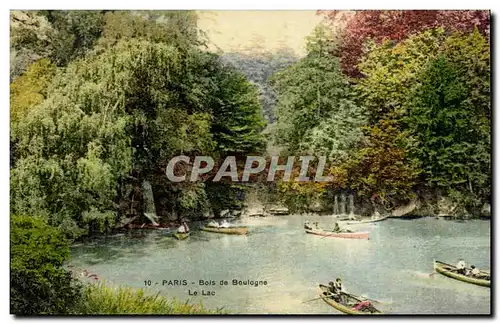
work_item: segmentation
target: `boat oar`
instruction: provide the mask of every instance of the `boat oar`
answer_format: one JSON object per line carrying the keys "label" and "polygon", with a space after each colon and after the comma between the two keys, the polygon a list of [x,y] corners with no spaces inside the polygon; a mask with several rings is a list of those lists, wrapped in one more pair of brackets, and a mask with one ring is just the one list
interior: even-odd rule
{"label": "boat oar", "polygon": [[326,295],[319,297],[306,301],[305,301],[301,303],[305,303],[321,299],[328,297],[334,296],[331,294],[327,295]]}

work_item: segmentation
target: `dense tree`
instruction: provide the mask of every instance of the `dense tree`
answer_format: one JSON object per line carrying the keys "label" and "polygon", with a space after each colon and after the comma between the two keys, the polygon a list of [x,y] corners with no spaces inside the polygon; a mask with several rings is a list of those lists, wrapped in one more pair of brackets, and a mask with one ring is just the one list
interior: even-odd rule
{"label": "dense tree", "polygon": [[101,34],[104,20],[103,19],[104,11],[94,10],[73,10],[69,11],[59,10],[46,10],[44,11],[39,11],[39,15],[44,16],[51,25],[51,29],[48,36],[51,52],[49,56],[54,63],[59,66],[64,66],[76,58],[83,56],[93,48]]}
{"label": "dense tree", "polygon": [[367,48],[367,52],[358,66],[362,77],[356,84],[358,94],[357,101],[368,109],[371,123],[376,123],[381,119],[393,118],[398,119],[404,114],[411,91],[417,84],[416,80],[419,74],[425,67],[426,63],[437,56],[446,37],[443,28],[429,30],[413,35],[398,44],[388,40],[381,43],[369,42]]}
{"label": "dense tree", "polygon": [[10,310],[12,314],[29,316],[38,315],[48,315],[67,314],[71,313],[80,300],[81,292],[81,285],[76,282],[68,271],[63,268],[63,262],[69,258],[69,245],[62,233],[47,224],[42,218],[31,216],[23,216],[11,215],[10,222]]}
{"label": "dense tree", "polygon": [[[470,32],[476,27],[484,34],[489,35],[490,23],[490,13],[486,10],[360,10],[346,17],[347,20],[342,42],[338,52],[341,56],[343,70],[352,76],[359,76],[357,64],[362,56],[365,42],[370,39],[379,42],[390,40],[398,42],[418,32],[438,27],[442,27],[449,32],[457,31]],[[336,17],[343,13],[339,11],[320,11],[330,23],[337,22]]]}
{"label": "dense tree", "polygon": [[413,144],[408,139],[408,134],[400,129],[398,124],[392,120],[382,120],[374,126],[366,128],[367,133],[365,145],[350,158],[342,167],[347,170],[347,174],[342,174],[342,170],[334,170],[344,178],[344,189],[351,189],[356,191],[357,195],[370,199],[373,203],[382,204],[387,208],[392,208],[402,201],[414,197],[413,189],[420,171],[418,161],[410,158],[406,152],[407,148]]}
{"label": "dense tree", "polygon": [[310,51],[307,56],[288,68],[277,73],[274,77],[274,85],[278,95],[278,104],[276,113],[278,118],[278,125],[276,131],[277,143],[287,148],[289,152],[312,152],[324,154],[333,158],[337,158],[344,153],[360,139],[360,128],[364,119],[364,111],[354,103],[354,95],[350,83],[341,73],[338,58],[329,55],[332,46],[324,27],[320,26],[308,40],[308,47]]}
{"label": "dense tree", "polygon": [[[52,215],[51,221],[55,224],[71,228],[84,226],[87,218],[104,217],[112,224],[114,220],[115,197],[120,194],[127,196],[126,189],[117,185],[132,171],[135,178],[152,181],[154,187],[161,186],[174,193],[173,205],[195,208],[199,205],[188,201],[201,190],[165,182],[163,176],[167,162],[175,155],[213,154],[258,152],[264,143],[259,133],[263,123],[255,89],[239,74],[232,69],[223,67],[217,57],[194,48],[183,52],[176,47],[163,43],[137,41],[121,41],[107,51],[73,63],[56,78],[47,99],[37,106],[20,123],[16,132],[20,157],[12,173],[13,211],[28,213],[42,213]],[[205,194],[198,194],[198,199],[205,200]]]}
{"label": "dense tree", "polygon": [[490,195],[491,159],[491,143],[489,85],[490,75],[488,42],[476,31],[469,35],[455,35],[447,39],[442,55],[428,64],[426,70],[421,73],[418,80],[421,85],[414,91],[410,104],[409,115],[406,121],[417,143],[411,152],[421,161],[427,180],[431,187],[438,188],[446,192],[457,191],[481,200],[475,202],[475,210],[480,206],[480,201],[488,200]]}
{"label": "dense tree", "polygon": [[66,66],[69,62],[82,57],[91,50],[107,48],[115,44],[120,40],[134,38],[147,39],[154,42],[168,42],[176,45],[180,48],[186,48],[194,44],[203,45],[205,39],[197,27],[197,17],[194,11],[119,11],[97,10],[41,10],[37,11],[11,11],[11,80],[22,73],[31,63],[42,58],[48,58],[58,66]]}
{"label": "dense tree", "polygon": [[[332,168],[342,165],[362,142],[364,137],[361,127],[366,123],[366,115],[364,109],[355,103],[354,90],[348,80],[341,72],[338,58],[330,55],[331,51],[336,45],[331,39],[331,34],[325,26],[319,25],[307,40],[308,55],[290,67],[277,73],[273,78],[278,97],[277,114],[277,123],[275,135],[277,143],[285,148],[288,155],[307,155],[324,156],[328,158],[328,166]],[[317,199],[325,198],[325,184],[321,183],[285,182],[279,185],[279,191],[285,202],[293,209],[301,209],[306,208]]]}
{"label": "dense tree", "polygon": [[135,38],[146,39],[153,42],[166,42],[177,45],[181,48],[187,48],[194,44],[202,45],[205,40],[197,26],[198,17],[194,11],[165,11],[159,10],[157,11],[109,11],[105,13],[103,20],[104,25],[103,27],[102,36],[99,40],[99,45],[106,48],[115,44],[122,39],[128,39]]}
{"label": "dense tree", "polygon": [[47,59],[42,59],[29,66],[28,70],[21,76],[11,83],[10,88],[10,105],[11,127],[15,127],[16,122],[24,117],[30,108],[40,103],[45,99],[48,88],[56,72],[56,68],[54,64]]}

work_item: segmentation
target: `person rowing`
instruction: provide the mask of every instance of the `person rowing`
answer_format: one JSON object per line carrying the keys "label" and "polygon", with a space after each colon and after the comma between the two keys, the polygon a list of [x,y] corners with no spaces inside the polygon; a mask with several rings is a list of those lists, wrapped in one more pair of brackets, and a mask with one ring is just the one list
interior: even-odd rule
{"label": "person rowing", "polygon": [[466,275],[475,277],[480,275],[480,270],[473,265],[471,265],[471,268],[466,270]]}
{"label": "person rowing", "polygon": [[473,265],[471,265],[471,270],[467,269],[467,275],[473,277],[480,279],[490,280],[490,276],[488,274],[482,273],[480,272],[482,271]]}
{"label": "person rowing", "polygon": [[346,304],[346,302],[347,302],[344,288],[342,284],[341,278],[337,278],[335,282],[329,282],[329,290],[333,296],[333,299],[338,302],[342,304]]}
{"label": "person rowing", "polygon": [[337,233],[340,233],[341,231],[340,227],[338,223],[339,222],[336,222],[334,228],[334,230],[333,231]]}
{"label": "person rowing", "polygon": [[182,221],[182,223],[177,230],[177,233],[189,233],[189,228],[186,222],[184,221]]}
{"label": "person rowing", "polygon": [[465,261],[462,259],[460,259],[456,265],[456,269],[457,273],[464,275],[467,275],[466,267],[467,268]]}
{"label": "person rowing", "polygon": [[306,221],[304,224],[304,228],[307,230],[312,230],[312,228],[309,222],[310,221]]}

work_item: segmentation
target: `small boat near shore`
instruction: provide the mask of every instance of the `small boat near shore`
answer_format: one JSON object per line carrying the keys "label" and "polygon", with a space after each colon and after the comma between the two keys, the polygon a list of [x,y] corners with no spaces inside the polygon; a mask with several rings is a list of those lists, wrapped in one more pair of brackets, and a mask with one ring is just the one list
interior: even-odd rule
{"label": "small boat near shore", "polygon": [[177,232],[174,235],[174,237],[178,239],[178,240],[182,240],[187,239],[190,235],[190,233],[189,232],[185,233],[181,233]]}
{"label": "small boat near shore", "polygon": [[241,235],[246,235],[248,232],[248,227],[217,227],[205,226],[200,229],[203,231],[218,233],[226,234]]}
{"label": "small boat near shore", "polygon": [[289,215],[290,212],[289,212],[288,208],[284,207],[278,207],[274,208],[271,208],[267,210],[268,213],[272,215]]}
{"label": "small boat near shore", "polygon": [[372,305],[364,311],[354,308],[361,303],[367,302],[360,297],[349,294],[344,294],[344,304],[334,299],[329,290],[328,286],[320,284],[318,289],[320,297],[329,305],[338,310],[346,314],[355,315],[379,315],[383,313],[377,309]]}
{"label": "small boat near shore", "polygon": [[304,231],[308,234],[311,234],[326,237],[344,238],[349,239],[369,239],[369,232],[340,232],[326,231],[319,229],[307,229]]}
{"label": "small boat near shore", "polygon": [[457,268],[455,266],[439,261],[434,261],[434,270],[439,273],[445,276],[464,282],[486,287],[490,287],[491,280],[490,277],[490,273],[484,270],[480,271],[481,277],[474,277],[461,274],[457,272]]}

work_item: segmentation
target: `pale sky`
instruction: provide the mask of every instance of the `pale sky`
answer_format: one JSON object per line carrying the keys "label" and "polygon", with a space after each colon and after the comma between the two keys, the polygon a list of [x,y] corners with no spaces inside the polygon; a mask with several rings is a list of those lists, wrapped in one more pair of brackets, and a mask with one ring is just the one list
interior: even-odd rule
{"label": "pale sky", "polygon": [[[317,24],[322,20],[321,16],[316,15],[316,11],[198,11],[200,19],[198,25],[201,29],[207,32],[211,43],[226,52],[234,51],[241,52],[250,50],[258,50],[273,51],[284,46],[291,48],[299,55],[305,55],[305,37],[309,35]],[[210,48],[215,49],[214,45]]]}

